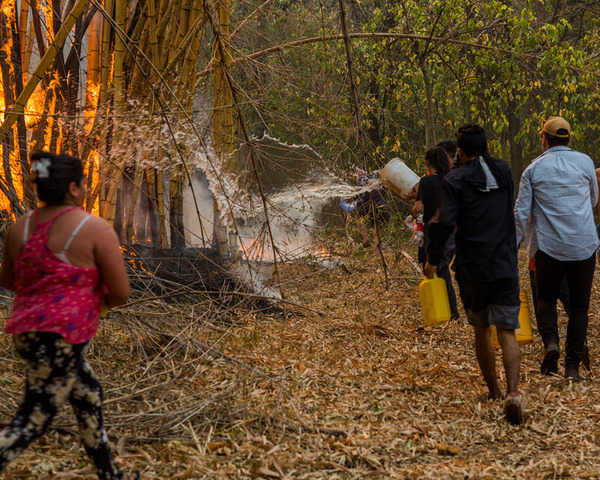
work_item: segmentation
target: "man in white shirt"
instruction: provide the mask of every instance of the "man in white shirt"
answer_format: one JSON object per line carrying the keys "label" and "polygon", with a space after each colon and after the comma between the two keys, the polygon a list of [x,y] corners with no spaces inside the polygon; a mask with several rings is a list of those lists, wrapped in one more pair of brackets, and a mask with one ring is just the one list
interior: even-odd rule
{"label": "man in white shirt", "polygon": [[598,200],[598,184],[593,162],[590,157],[569,148],[571,137],[571,127],[563,117],[551,117],[544,125],[541,134],[543,153],[526,168],[522,176],[515,211],[518,245],[524,237],[528,244],[530,257],[535,259],[536,271],[538,328],[545,347],[545,354],[541,366],[542,374],[553,374],[558,372],[558,360],[560,356],[556,306],[562,279],[566,275],[570,296],[570,311],[565,350],[565,378],[576,381],[580,381],[579,368],[587,339],[588,311],[598,238],[594,223],[593,210]]}

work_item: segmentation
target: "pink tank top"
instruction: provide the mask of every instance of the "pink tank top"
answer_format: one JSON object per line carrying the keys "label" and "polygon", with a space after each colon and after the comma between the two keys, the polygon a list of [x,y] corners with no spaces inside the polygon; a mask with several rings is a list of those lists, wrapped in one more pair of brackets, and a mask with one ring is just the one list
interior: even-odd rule
{"label": "pink tank top", "polygon": [[83,343],[91,339],[97,331],[101,307],[105,289],[101,281],[98,268],[87,268],[75,266],[63,260],[65,252],[74,236],[88,217],[78,226],[69,239],[61,255],[51,251],[47,244],[48,233],[54,221],[62,215],[79,207],[64,209],[47,222],[37,224],[37,210],[35,211],[36,227],[30,238],[26,241],[15,264],[14,271],[14,286],[16,294],[11,317],[8,321],[5,329],[7,333],[15,334],[31,332],[49,332],[58,334],[73,344]]}

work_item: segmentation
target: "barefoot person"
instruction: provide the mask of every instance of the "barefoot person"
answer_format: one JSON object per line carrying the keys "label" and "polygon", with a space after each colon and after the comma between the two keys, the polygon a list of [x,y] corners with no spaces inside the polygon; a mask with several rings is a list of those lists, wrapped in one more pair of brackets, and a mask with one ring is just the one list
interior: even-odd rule
{"label": "barefoot person", "polygon": [[137,472],[126,478],[112,457],[102,419],[102,389],[85,357],[90,342],[97,330],[102,304],[112,307],[124,304],[130,293],[130,287],[115,231],[106,221],[85,212],[82,207],[86,194],[86,184],[81,161],[71,156],[39,152],[31,156],[31,169],[41,207],[20,218],[8,231],[0,276],[0,286],[16,292],[12,314],[6,325],[6,332],[12,334],[15,347],[25,364],[26,381],[25,394],[13,421],[0,435],[0,472],[32,442],[47,430],[61,405],[66,402],[71,404],[77,417],[85,450],[95,464],[100,480],[139,478]]}
{"label": "barefoot person", "polygon": [[520,349],[515,336],[520,305],[515,224],[513,213],[513,183],[510,170],[506,163],[487,154],[487,139],[484,131],[479,125],[465,125],[458,130],[457,140],[459,167],[447,174],[443,182],[440,210],[429,224],[429,235],[428,262],[425,266],[425,276],[432,278],[444,253],[444,244],[456,227],[456,275],[462,300],[469,323],[474,327],[476,356],[484,379],[487,385],[489,398],[503,398],[496,372],[495,353],[491,344],[491,325],[496,326],[506,375],[507,392],[504,398],[504,412],[508,423],[519,425],[523,422],[522,406],[518,388],[520,364]]}

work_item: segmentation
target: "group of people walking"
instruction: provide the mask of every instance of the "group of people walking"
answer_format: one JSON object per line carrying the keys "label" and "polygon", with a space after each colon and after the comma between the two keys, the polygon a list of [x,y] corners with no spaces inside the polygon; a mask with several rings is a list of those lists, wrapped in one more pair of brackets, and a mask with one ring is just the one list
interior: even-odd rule
{"label": "group of people walking", "polygon": [[[424,274],[431,279],[437,271],[445,276],[449,240],[456,249],[456,279],[468,322],[474,327],[476,357],[488,390],[485,396],[490,399],[504,399],[504,413],[508,422],[517,425],[524,422],[521,397],[518,389],[520,369],[520,349],[515,336],[520,308],[518,266],[518,246],[525,241],[535,266],[533,277],[535,281],[536,314],[538,329],[544,345],[544,355],[540,366],[541,374],[558,374],[560,344],[557,322],[557,299],[568,289],[568,321],[564,359],[564,376],[570,381],[581,381],[580,364],[588,362],[587,343],[588,310],[597,250],[599,243],[594,222],[593,209],[598,201],[598,184],[593,162],[590,157],[570,148],[571,130],[569,123],[562,117],[550,117],[540,132],[542,154],[533,160],[523,173],[515,203],[512,175],[507,163],[489,155],[486,134],[481,126],[472,124],[459,128],[456,140],[458,167],[447,173],[442,172],[437,208],[426,226],[427,241],[425,245]],[[496,326],[506,377],[506,391],[502,391],[497,380],[495,355],[491,342],[491,325]]]}
{"label": "group of people walking", "polygon": [[[429,149],[425,157],[430,175],[421,180],[413,213],[425,215],[426,238],[420,257],[427,278],[437,273],[451,286],[449,261],[455,249],[456,279],[468,321],[474,327],[476,356],[491,399],[503,398],[506,421],[518,425],[524,421],[519,387],[520,349],[515,336],[520,306],[517,255],[519,244],[525,239],[535,268],[538,329],[544,345],[541,373],[557,374],[561,348],[557,324],[557,299],[568,290],[569,317],[564,354],[565,378],[580,381],[579,365],[586,362],[588,311],[598,240],[592,212],[598,198],[598,182],[591,158],[570,148],[571,127],[562,117],[551,117],[540,132],[543,153],[532,162],[523,173],[515,204],[512,175],[507,163],[489,155],[485,131],[479,125],[469,124],[458,129],[455,155],[452,142]],[[8,231],[0,275],[0,286],[16,292],[12,315],[5,326],[26,366],[25,394],[13,421],[0,435],[0,471],[49,427],[61,404],[70,402],[78,419],[85,449],[97,468],[100,480],[139,478],[138,471],[125,476],[112,457],[102,419],[102,389],[86,359],[87,348],[98,327],[101,308],[122,305],[129,297],[130,289],[116,233],[109,223],[82,210],[86,192],[86,181],[80,159],[40,151],[31,157],[33,179],[41,206],[19,219]],[[507,383],[504,393],[498,383],[494,350],[491,344],[491,325],[496,326]],[[458,316],[454,293],[451,289],[452,316]]]}

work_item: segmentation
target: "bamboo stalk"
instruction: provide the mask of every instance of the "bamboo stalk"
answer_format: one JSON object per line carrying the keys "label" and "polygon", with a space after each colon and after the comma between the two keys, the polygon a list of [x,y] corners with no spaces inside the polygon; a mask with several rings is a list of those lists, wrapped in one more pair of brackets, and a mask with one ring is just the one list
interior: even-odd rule
{"label": "bamboo stalk", "polygon": [[133,239],[135,234],[134,229],[134,224],[135,212],[139,197],[140,197],[142,189],[142,184],[144,169],[137,165],[136,165],[133,185],[131,201],[127,212],[126,223],[126,239]]}
{"label": "bamboo stalk", "polygon": [[[27,69],[24,63],[27,52],[27,27],[29,11],[29,2],[25,1],[21,3],[21,7],[19,17],[19,24],[18,31],[20,42],[20,50],[22,62],[23,70],[25,73]],[[26,79],[24,74],[25,81]]]}
{"label": "bamboo stalk", "polygon": [[[190,22],[192,26],[182,43],[187,44],[189,35],[193,35],[190,44],[184,59],[183,76],[184,90],[193,92],[195,82],[194,75],[197,69],[198,59],[200,54],[202,30],[208,18],[204,10],[204,0],[194,0],[190,14]],[[193,115],[193,95],[188,95],[188,115]]]}
{"label": "bamboo stalk", "polygon": [[[147,5],[148,4],[144,3],[138,16],[137,21],[130,35],[130,42],[134,45],[139,42],[143,32],[145,30],[148,19],[147,10]],[[132,67],[134,64],[132,54],[128,48],[125,55],[124,64]],[[126,31],[130,31],[131,27],[129,26]]]}
{"label": "bamboo stalk", "polygon": [[[241,108],[237,99],[235,87],[226,61],[227,55],[225,46],[220,29],[220,25],[215,22],[212,12],[207,11],[215,40],[216,46],[220,53],[221,62],[220,63],[231,94],[232,104],[238,114],[239,123],[243,136],[244,140],[248,146],[252,147],[252,144],[247,127],[241,112]],[[254,176],[259,190],[265,216],[265,224],[271,243],[275,274],[281,298],[285,298],[281,285],[281,281],[277,257],[277,249],[269,216],[267,199],[258,172],[258,168],[253,148],[250,148],[250,159],[252,164]],[[233,221],[235,227],[235,218]]]}
{"label": "bamboo stalk", "polygon": [[[101,85],[99,93],[98,105],[102,109],[100,113],[106,113],[106,121],[105,128],[110,132],[108,114],[111,108],[109,104],[109,90],[111,86],[111,68],[113,64],[111,60],[112,54],[112,46],[111,39],[113,32],[112,25],[110,19],[114,14],[114,0],[105,0],[104,7],[104,15],[102,31],[101,64]],[[99,181],[98,192],[99,210],[102,214],[106,200],[106,182],[108,180],[110,169],[110,165],[101,161],[99,165]],[[110,140],[110,136],[101,136],[103,145],[99,146],[99,151],[108,153],[109,148],[108,143]],[[94,132],[98,119],[96,116],[92,130]]]}
{"label": "bamboo stalk", "polygon": [[[177,31],[174,40],[174,44],[176,47],[181,46],[188,30],[189,23],[189,19],[191,7],[191,0],[182,0],[181,8],[179,11],[179,18]],[[177,49],[169,50],[169,58],[171,58],[174,54]]]}
{"label": "bamboo stalk", "polygon": [[[200,38],[200,32],[207,20],[207,17],[203,10],[201,11],[204,1],[200,0],[201,5],[200,9],[194,7],[195,14],[192,22],[192,26],[188,31],[172,56],[164,71],[167,72],[173,70],[178,59],[191,49],[194,51],[199,52]],[[197,63],[197,57],[192,57],[189,55],[185,55],[185,60],[192,59]],[[195,43],[199,44],[197,48],[193,46]]]}
{"label": "bamboo stalk", "polygon": [[148,22],[150,38],[150,43],[151,57],[153,62],[158,66],[159,54],[158,39],[157,28],[158,20],[156,8],[155,0],[147,0],[148,18]]}
{"label": "bamboo stalk", "polygon": [[159,228],[161,244],[161,248],[166,248],[168,243],[167,239],[166,230],[166,226],[165,197],[164,184],[165,180],[163,171],[159,170],[156,174],[157,205],[158,212],[159,218]]}
{"label": "bamboo stalk", "polygon": [[[346,54],[348,74],[349,81],[354,109],[354,115],[358,136],[363,164],[363,168],[368,172],[368,159],[366,149],[366,137],[363,129],[360,112],[360,107],[358,91],[354,78],[352,58],[350,44],[347,27],[344,0],[339,0],[340,18],[344,40]],[[376,207],[371,195],[371,213],[374,224],[374,242],[382,263],[386,284],[386,288],[389,289],[389,280],[387,264],[381,246],[381,241],[379,233],[379,222],[377,216]]]}
{"label": "bamboo stalk", "polygon": [[13,106],[6,116],[0,127],[0,136],[5,137],[18,117],[23,114],[25,105],[46,71],[51,64],[57,54],[58,50],[62,48],[70,31],[83,12],[89,0],[78,0],[67,16],[62,26],[55,37],[53,42],[49,46],[47,51],[40,61],[37,67]]}
{"label": "bamboo stalk", "polygon": [[[126,48],[121,34],[115,35],[114,59],[113,84],[113,99],[114,111],[116,115],[121,115],[124,110],[125,96],[124,63]],[[115,219],[117,202],[117,195],[118,189],[121,183],[124,161],[120,159],[111,170],[111,177],[108,186],[108,190],[104,207],[101,211],[103,218],[112,223]],[[126,0],[115,0],[115,20],[116,28],[122,32],[125,31],[125,24]],[[113,144],[113,148],[120,144],[120,136],[121,129],[116,129]],[[120,154],[117,158],[121,158]]]}
{"label": "bamboo stalk", "polygon": [[[35,195],[31,181],[28,157],[27,132],[24,115],[20,115],[16,121],[15,136],[17,149],[14,149],[14,155],[19,163],[22,196],[30,208],[34,207],[36,203]],[[11,35],[10,48],[12,86],[17,97],[23,89],[23,74],[22,63],[23,43],[20,31],[19,11],[15,4],[13,7],[13,13],[10,24]]]}
{"label": "bamboo stalk", "polygon": [[[177,28],[169,28],[165,29],[164,36],[165,34],[162,44],[167,46],[166,55],[161,55],[161,57],[167,57],[159,63],[161,72],[162,71],[172,79],[174,72],[164,72],[164,67],[168,63],[168,59],[171,58],[172,54],[171,52],[175,51],[177,47]],[[176,11],[180,8],[181,4],[181,0],[173,0],[173,10]]]}

